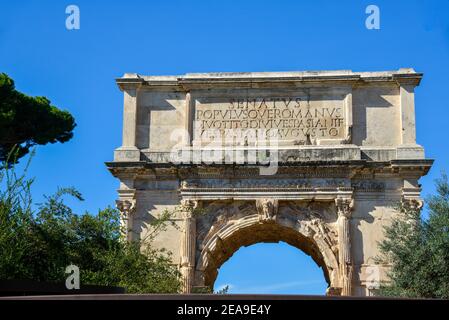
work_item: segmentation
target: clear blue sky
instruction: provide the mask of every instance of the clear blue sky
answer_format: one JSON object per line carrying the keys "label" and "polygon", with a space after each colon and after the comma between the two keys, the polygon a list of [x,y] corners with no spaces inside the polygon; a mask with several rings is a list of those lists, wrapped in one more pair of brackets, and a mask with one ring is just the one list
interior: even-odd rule
{"label": "clear blue sky", "polygon": [[[35,202],[42,200],[42,194],[51,194],[60,186],[76,186],[82,193],[87,201],[72,204],[77,211],[94,211],[114,203],[118,183],[105,168],[104,162],[112,160],[113,150],[121,144],[122,96],[113,79],[128,71],[149,75],[223,71],[271,71],[351,69],[355,71],[385,70],[412,67],[425,75],[416,93],[417,141],[425,147],[427,156],[436,160],[433,170],[422,180],[424,195],[433,192],[433,181],[443,169],[449,170],[448,126],[449,120],[449,1],[195,1],[3,1],[0,5],[0,72],[7,72],[16,82],[17,89],[32,95],[45,95],[56,105],[70,111],[75,117],[78,125],[73,139],[69,143],[39,147],[29,173],[37,178],[34,187]],[[298,250],[285,245],[262,244],[240,250],[220,271],[216,286],[231,283],[231,292],[323,293],[325,287],[322,275],[310,259]],[[65,29],[65,8],[70,4],[78,5],[81,12],[81,30]],[[370,3],[380,7],[380,30],[365,29],[365,9]],[[263,272],[254,272],[255,260]]]}

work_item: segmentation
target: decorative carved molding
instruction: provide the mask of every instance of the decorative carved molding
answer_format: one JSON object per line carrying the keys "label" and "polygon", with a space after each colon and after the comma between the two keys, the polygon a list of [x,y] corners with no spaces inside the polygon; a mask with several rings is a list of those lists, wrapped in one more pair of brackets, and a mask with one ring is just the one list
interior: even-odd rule
{"label": "decorative carved molding", "polygon": [[278,200],[274,199],[270,199],[266,198],[267,199],[260,199],[256,200],[256,206],[258,213],[260,222],[275,222],[277,216],[279,204],[278,205]]}

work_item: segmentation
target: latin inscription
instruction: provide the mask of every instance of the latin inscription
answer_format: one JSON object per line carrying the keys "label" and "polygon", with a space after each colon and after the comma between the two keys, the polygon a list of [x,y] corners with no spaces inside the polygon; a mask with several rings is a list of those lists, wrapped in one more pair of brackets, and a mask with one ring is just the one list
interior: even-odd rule
{"label": "latin inscription", "polygon": [[229,131],[236,130],[252,130],[265,133],[267,137],[277,136],[280,140],[295,140],[300,143],[310,139],[345,139],[344,99],[310,99],[306,97],[271,97],[269,98],[253,98],[231,99],[227,101],[211,98],[197,101],[195,111],[195,132],[203,137],[207,132],[220,131],[223,136]]}

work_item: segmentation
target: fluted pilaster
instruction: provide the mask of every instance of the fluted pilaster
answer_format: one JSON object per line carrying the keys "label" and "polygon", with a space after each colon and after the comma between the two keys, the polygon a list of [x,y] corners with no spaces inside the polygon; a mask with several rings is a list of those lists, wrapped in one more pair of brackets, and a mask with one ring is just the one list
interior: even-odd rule
{"label": "fluted pilaster", "polygon": [[184,220],[183,236],[181,246],[181,271],[183,284],[182,291],[184,293],[191,293],[193,285],[195,272],[195,266],[196,224],[196,220],[194,212],[198,205],[198,201],[184,200],[182,202],[182,212]]}
{"label": "fluted pilaster", "polygon": [[134,214],[136,207],[136,202],[133,192],[132,195],[122,199],[116,200],[116,206],[119,211],[121,215],[122,233],[123,237],[130,243],[133,239],[132,235],[133,231]]}
{"label": "fluted pilaster", "polygon": [[348,296],[352,295],[353,267],[351,249],[350,226],[350,219],[352,211],[353,203],[352,199],[338,198],[335,200],[338,214],[338,221],[337,219],[338,227],[339,251],[340,276],[341,278],[342,290],[341,295]]}

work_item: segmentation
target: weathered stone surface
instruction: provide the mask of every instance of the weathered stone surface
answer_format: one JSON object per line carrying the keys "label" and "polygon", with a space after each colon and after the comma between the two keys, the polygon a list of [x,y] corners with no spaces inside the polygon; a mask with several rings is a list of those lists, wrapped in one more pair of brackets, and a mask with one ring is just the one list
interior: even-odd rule
{"label": "weathered stone surface", "polygon": [[[401,201],[417,207],[421,204],[419,178],[427,173],[433,161],[425,159],[424,149],[415,143],[414,88],[423,76],[412,69],[401,69],[397,71],[379,72],[325,71],[319,72],[189,74],[181,76],[143,76],[128,74],[116,80],[124,95],[123,145],[115,150],[114,161],[107,164],[112,174],[120,179],[118,207],[124,215],[129,240],[145,237],[149,222],[164,210],[181,209],[173,219],[176,227],[171,226],[156,238],[154,244],[172,251],[175,263],[179,265],[184,279],[183,292],[190,292],[193,287],[212,286],[216,278],[218,269],[240,247],[256,243],[285,241],[309,254],[322,269],[329,286],[327,294],[363,296],[373,294],[381,281],[387,281],[386,272],[388,266],[376,265],[377,243],[383,238],[383,229],[397,213],[394,208]],[[201,208],[200,214],[192,214],[186,207]]]}

